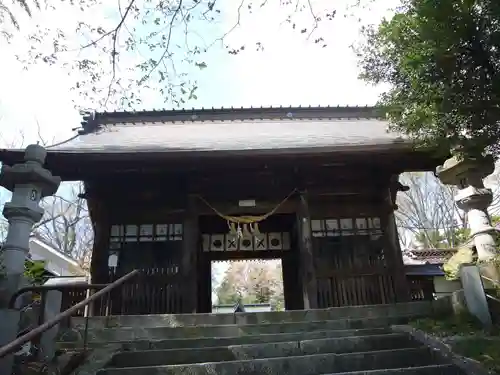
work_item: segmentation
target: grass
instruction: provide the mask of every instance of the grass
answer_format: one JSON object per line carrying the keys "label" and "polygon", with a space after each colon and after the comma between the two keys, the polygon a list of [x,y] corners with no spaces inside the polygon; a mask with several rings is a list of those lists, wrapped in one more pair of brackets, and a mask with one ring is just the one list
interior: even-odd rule
{"label": "grass", "polygon": [[471,337],[466,339],[457,341],[452,344],[453,351],[458,354],[472,359],[481,362],[486,369],[500,374],[500,338],[486,337]]}
{"label": "grass", "polygon": [[459,314],[450,316],[434,318],[428,318],[418,319],[411,322],[409,324],[415,328],[439,337],[456,336],[466,336],[470,335],[487,334],[482,328],[481,323],[474,317],[469,314]]}
{"label": "grass", "polygon": [[457,315],[439,318],[428,318],[415,320],[409,323],[415,328],[441,338],[453,337],[454,339],[448,342],[454,352],[460,355],[480,362],[483,366],[489,370],[500,374],[500,327],[496,326],[489,331],[485,331],[478,320],[468,314]]}

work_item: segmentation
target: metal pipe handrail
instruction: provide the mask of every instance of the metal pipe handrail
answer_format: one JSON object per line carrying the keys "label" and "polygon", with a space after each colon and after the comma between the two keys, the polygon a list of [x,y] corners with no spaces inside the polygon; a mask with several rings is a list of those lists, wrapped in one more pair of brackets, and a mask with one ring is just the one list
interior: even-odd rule
{"label": "metal pipe handrail", "polygon": [[[63,312],[57,315],[52,319],[48,321],[6,345],[0,348],[0,358],[10,354],[20,347],[61,322],[62,320],[67,318],[80,309],[87,306],[92,302],[100,298],[138,274],[140,270],[135,270],[111,283],[91,296],[69,308]],[[87,284],[88,289],[92,289],[91,284]]]}
{"label": "metal pipe handrail", "polygon": [[72,290],[77,289],[87,290],[92,289],[102,289],[111,284],[92,284],[79,282],[79,283],[68,284],[50,285],[41,285],[25,287],[20,289],[13,294],[10,299],[8,305],[10,309],[14,309],[17,298],[23,294],[29,292],[46,291],[60,291],[68,289]]}
{"label": "metal pipe handrail", "polygon": [[499,303],[500,303],[500,299],[487,293],[485,293],[485,295],[486,297]]}
{"label": "metal pipe handrail", "polygon": [[497,286],[500,286],[500,283],[499,282],[488,277],[483,275],[481,275],[481,279],[482,278],[488,281]]}

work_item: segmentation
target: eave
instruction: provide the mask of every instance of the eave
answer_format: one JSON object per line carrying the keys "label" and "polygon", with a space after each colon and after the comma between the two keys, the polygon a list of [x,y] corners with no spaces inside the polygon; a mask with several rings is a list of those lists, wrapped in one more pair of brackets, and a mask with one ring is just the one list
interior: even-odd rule
{"label": "eave", "polygon": [[[386,166],[396,173],[407,171],[427,171],[434,170],[442,161],[425,152],[414,150],[407,145],[402,144],[397,147],[392,147],[377,145],[370,147],[363,146],[328,149],[292,150],[246,150],[236,151],[184,152],[84,152],[48,151],[45,166],[55,175],[59,176],[65,181],[85,180],[102,174],[107,175],[111,173],[126,173],[132,171],[172,171],[216,168],[239,168],[244,164],[250,166],[293,166],[302,167],[312,166],[361,165]],[[0,161],[8,165],[23,162],[24,150],[11,150],[1,149],[0,154]]]}

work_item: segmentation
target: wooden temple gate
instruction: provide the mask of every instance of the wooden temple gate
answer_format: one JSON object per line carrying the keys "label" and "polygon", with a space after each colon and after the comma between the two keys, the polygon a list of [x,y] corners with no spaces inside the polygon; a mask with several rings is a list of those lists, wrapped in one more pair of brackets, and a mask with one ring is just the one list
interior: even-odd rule
{"label": "wooden temple gate", "polygon": [[[85,181],[85,194],[94,228],[91,274],[93,283],[107,283],[133,269],[142,269],[142,276],[111,296],[108,311],[118,314],[171,313],[209,312],[210,264],[214,260],[282,258],[286,308],[299,309],[406,301],[410,298],[394,222],[393,212],[399,174],[406,171],[431,171],[444,162],[426,150],[415,150],[409,141],[387,131],[387,123],[376,108],[326,107],[259,108],[93,113],[85,116],[78,138],[48,149],[47,168],[66,181]],[[200,203],[199,196],[213,203],[224,213],[257,215],[266,212],[292,190],[297,192],[284,208],[262,221],[263,233],[287,233],[290,246],[289,250],[268,248],[251,249],[248,241],[236,250],[202,250],[209,244],[227,244],[227,226],[212,229],[205,221],[216,213]],[[0,160],[8,166],[23,161],[23,153],[18,150],[0,150]],[[241,211],[240,200],[255,200],[255,206]],[[220,238],[207,239],[207,235]]]}
{"label": "wooden temple gate", "polygon": [[[112,314],[146,314],[200,312],[211,312],[211,264],[215,261],[282,259],[285,305],[285,309],[324,308],[342,306],[390,303],[404,300],[408,297],[404,275],[401,260],[397,258],[398,250],[390,239],[390,216],[380,214],[389,210],[381,208],[386,202],[362,210],[351,204],[352,215],[347,211],[335,216],[330,209],[325,213],[325,202],[308,204],[305,195],[297,193],[282,212],[273,215],[261,222],[259,235],[246,234],[240,239],[229,233],[227,222],[216,215],[186,215],[161,224],[115,224],[110,227],[108,283],[137,268],[142,271],[141,277],[133,281],[111,295],[107,308]],[[335,208],[338,213],[343,204]]]}

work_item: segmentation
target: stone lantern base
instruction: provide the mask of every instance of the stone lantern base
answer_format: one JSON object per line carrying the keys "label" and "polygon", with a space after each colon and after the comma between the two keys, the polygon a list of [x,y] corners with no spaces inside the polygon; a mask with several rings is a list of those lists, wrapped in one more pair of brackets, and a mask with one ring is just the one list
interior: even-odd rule
{"label": "stone lantern base", "polygon": [[463,158],[453,157],[445,161],[444,165],[437,168],[436,173],[441,181],[445,184],[457,186],[458,190],[455,196],[455,201],[458,207],[465,211],[470,227],[474,246],[477,252],[478,259],[478,263],[482,264],[481,268],[486,276],[494,280],[500,280],[500,275],[497,269],[492,262],[498,256],[498,250],[495,241],[497,233],[496,229],[492,227],[490,219],[487,210],[491,203],[493,198],[492,190],[484,187],[483,179],[494,172],[494,159],[490,156],[486,156],[481,158]]}

